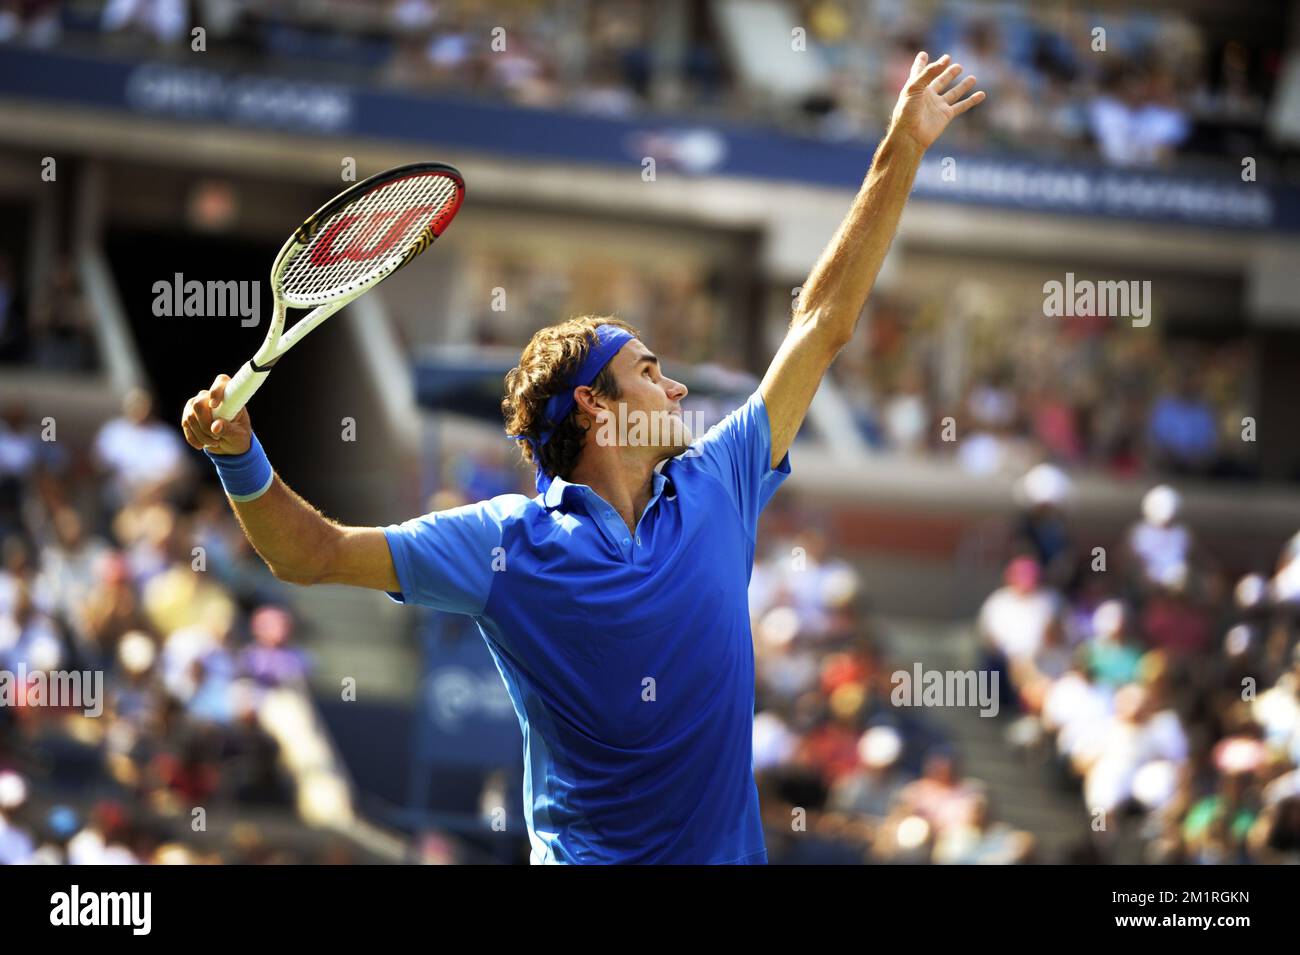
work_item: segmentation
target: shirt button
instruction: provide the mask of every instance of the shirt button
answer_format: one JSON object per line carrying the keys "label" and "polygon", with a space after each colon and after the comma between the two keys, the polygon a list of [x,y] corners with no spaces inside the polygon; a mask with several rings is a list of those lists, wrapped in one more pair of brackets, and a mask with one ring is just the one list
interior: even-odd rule
{"label": "shirt button", "polygon": [[630,540],[628,539],[624,539],[622,544],[626,545],[630,544]]}

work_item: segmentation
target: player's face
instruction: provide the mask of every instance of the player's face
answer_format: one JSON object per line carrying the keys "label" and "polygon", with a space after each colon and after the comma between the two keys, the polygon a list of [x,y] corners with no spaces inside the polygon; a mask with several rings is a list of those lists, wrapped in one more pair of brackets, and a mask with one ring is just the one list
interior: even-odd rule
{"label": "player's face", "polygon": [[619,383],[622,395],[614,404],[617,416],[624,420],[615,422],[620,428],[619,441],[629,446],[642,446],[664,453],[656,456],[672,456],[686,449],[693,438],[682,411],[681,401],[689,392],[685,385],[666,376],[657,357],[638,340],[634,339],[626,344],[611,362],[610,367]]}

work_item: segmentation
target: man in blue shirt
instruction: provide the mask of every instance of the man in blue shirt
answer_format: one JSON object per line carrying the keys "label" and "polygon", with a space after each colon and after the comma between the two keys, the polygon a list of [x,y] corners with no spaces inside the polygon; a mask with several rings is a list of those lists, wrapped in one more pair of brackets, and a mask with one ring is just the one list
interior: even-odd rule
{"label": "man in blue shirt", "polygon": [[670,378],[632,327],[615,319],[582,316],[538,331],[507,378],[503,407],[508,431],[536,472],[537,496],[505,495],[381,528],[344,527],[323,517],[275,476],[244,412],[228,423],[211,418],[229,379],[223,375],[188,402],[182,422],[188,442],[211,456],[248,538],[278,577],[301,584],[343,583],[387,591],[396,600],[472,616],[484,637],[511,695],[524,734],[525,810],[534,863],[760,863],[766,860],[752,760],[754,665],[747,599],[759,514],[789,471],[788,452],[824,372],[850,337],[891,241],[924,151],[954,117],[981,101],[972,76],[954,85],[961,67],[919,54],[859,195],[803,287],[788,334],[754,395],[705,436],[692,436],[680,412],[686,388]]}

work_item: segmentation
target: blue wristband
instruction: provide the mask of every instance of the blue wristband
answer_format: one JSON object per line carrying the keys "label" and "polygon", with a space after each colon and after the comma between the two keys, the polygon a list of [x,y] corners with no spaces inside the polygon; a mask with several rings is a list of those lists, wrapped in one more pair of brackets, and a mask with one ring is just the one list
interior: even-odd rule
{"label": "blue wristband", "polygon": [[233,502],[246,502],[255,500],[268,490],[274,478],[273,470],[256,435],[253,434],[248,451],[238,455],[214,454],[204,448],[204,452],[213,461],[224,489]]}

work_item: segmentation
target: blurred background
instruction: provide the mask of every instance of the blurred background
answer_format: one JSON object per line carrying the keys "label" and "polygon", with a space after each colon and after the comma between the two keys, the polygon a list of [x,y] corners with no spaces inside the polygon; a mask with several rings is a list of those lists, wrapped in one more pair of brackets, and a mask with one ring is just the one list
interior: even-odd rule
{"label": "blurred background", "polygon": [[[293,588],[274,580],[244,542],[208,463],[181,442],[183,401],[250,357],[266,332],[233,316],[158,316],[154,283],[260,281],[262,322],[271,311],[266,273],[288,231],[348,182],[417,158],[454,163],[466,174],[469,200],[437,250],[357,302],[294,351],[250,406],[255,428],[284,480],[334,519],[379,525],[532,485],[500,423],[502,377],[533,330],[576,313],[613,313],[636,324],[709,422],[744,402],[782,337],[798,287],[850,204],[916,50],[950,51],[990,95],[933,149],[858,332],[823,385],[792,454],[793,475],[767,511],[751,593],[758,677],[754,759],[773,863],[1300,862],[1300,441],[1300,2],[1010,0],[558,0],[551,2],[424,0],[0,0],[0,670],[101,669],[108,699],[101,718],[35,705],[0,706],[0,862],[526,862],[519,729],[498,675],[473,626],[343,587]],[[1003,675],[1001,709],[894,707],[890,673],[992,667]],[[1043,284],[1067,278],[1150,282],[1149,324],[1100,315],[1046,317]]]}

